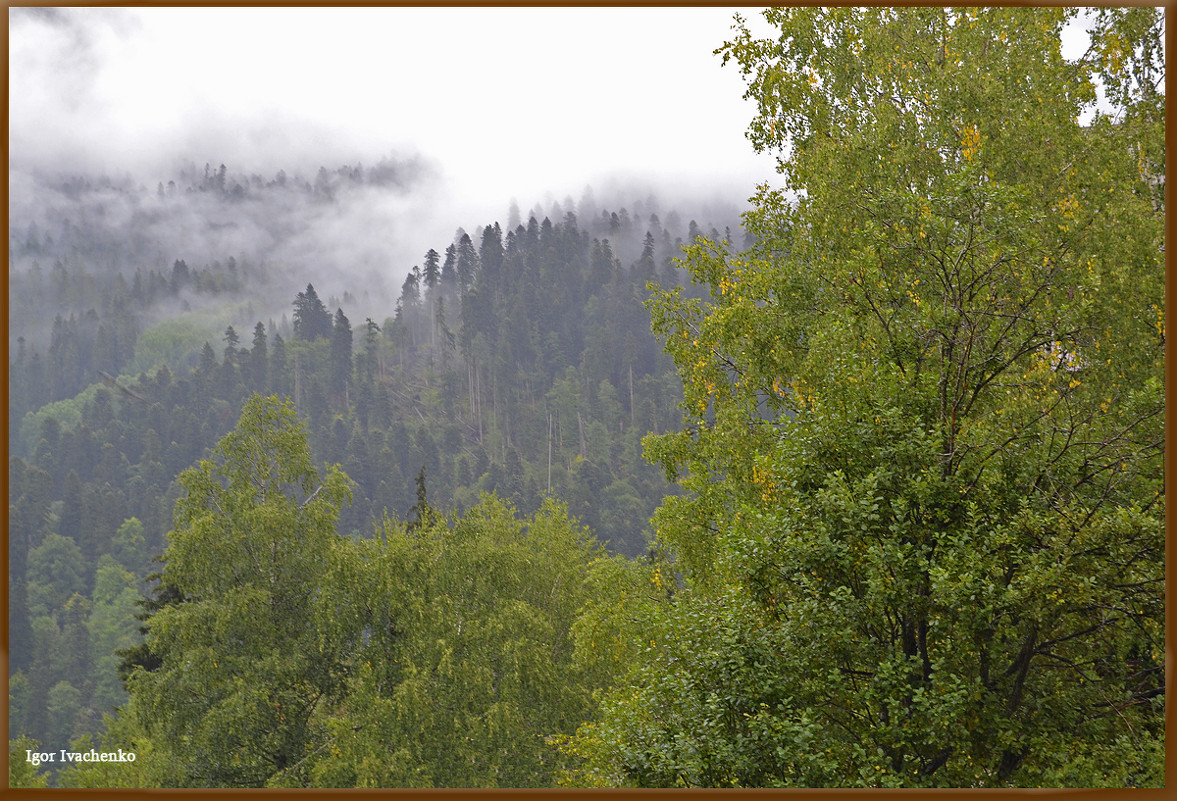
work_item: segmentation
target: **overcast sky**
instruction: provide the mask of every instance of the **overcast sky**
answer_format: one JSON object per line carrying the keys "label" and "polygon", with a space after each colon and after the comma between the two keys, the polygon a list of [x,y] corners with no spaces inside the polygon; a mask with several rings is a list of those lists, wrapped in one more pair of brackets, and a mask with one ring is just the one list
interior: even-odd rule
{"label": "overcast sky", "polygon": [[524,209],[545,197],[579,197],[586,183],[599,188],[613,175],[697,188],[713,186],[738,203],[773,174],[771,157],[754,155],[743,133],[753,113],[738,73],[711,52],[731,34],[732,8],[439,9],[187,8],[10,10],[10,152],[13,165],[126,172],[149,185],[173,172],[179,161],[225,163],[232,172],[307,171],[418,153],[433,163],[456,206],[501,212],[513,196]]}

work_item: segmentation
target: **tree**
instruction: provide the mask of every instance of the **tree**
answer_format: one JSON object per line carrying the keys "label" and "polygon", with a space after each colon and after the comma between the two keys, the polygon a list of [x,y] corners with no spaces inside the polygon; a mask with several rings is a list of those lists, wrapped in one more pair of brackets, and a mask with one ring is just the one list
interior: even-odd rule
{"label": "tree", "polygon": [[504,253],[500,226],[497,222],[492,225],[486,226],[483,230],[482,238],[478,253],[478,262],[482,271],[486,276],[488,281],[497,283],[500,278]]}
{"label": "tree", "polygon": [[430,248],[425,255],[424,260],[424,267],[422,273],[422,277],[425,284],[431,294],[441,279],[440,256],[435,249]]}
{"label": "tree", "polygon": [[88,619],[89,651],[92,655],[93,665],[89,678],[93,688],[91,708],[100,713],[111,712],[126,700],[126,692],[119,678],[118,668],[122,652],[134,647],[139,641],[136,630],[136,601],[138,597],[135,576],[117,563],[111,555],[105,553],[99,561],[95,574],[95,587],[93,595],[93,607]]}
{"label": "tree", "polygon": [[56,612],[62,608],[73,594],[85,591],[85,564],[82,552],[73,540],[57,534],[49,534],[38,547],[29,552],[27,571],[29,608],[35,612],[41,606],[43,614]]}
{"label": "tree", "polygon": [[176,260],[173,265],[171,277],[171,289],[175,294],[191,283],[191,273],[185,261],[181,260]]}
{"label": "tree", "polygon": [[118,343],[114,335],[105,323],[100,323],[96,332],[92,347],[91,363],[94,369],[113,373],[117,373],[121,365],[118,352]]}
{"label": "tree", "polygon": [[40,765],[34,765],[27,757],[29,752],[41,753],[41,746],[37,741],[24,735],[16,739],[9,739],[9,788],[44,788],[48,786],[49,776]]}
{"label": "tree", "polygon": [[638,260],[635,264],[635,269],[639,277],[646,281],[650,281],[654,280],[656,267],[654,255],[655,251],[655,241],[652,233],[647,231],[643,243],[643,247]]}
{"label": "tree", "polygon": [[415,269],[408,273],[402,287],[401,299],[404,307],[413,308],[419,304],[420,300],[420,286],[419,269]]}
{"label": "tree", "polygon": [[[690,300],[679,290],[660,293],[648,307],[684,382],[686,431],[647,439],[647,453],[690,492],[667,500],[654,518],[658,538],[677,555],[684,586],[650,629],[627,686],[609,696],[600,725],[584,729],[575,744],[587,761],[579,781],[643,785],[940,786],[1140,785],[1163,782],[1163,225],[1163,103],[1154,91],[1162,16],[1153,9],[1104,9],[1095,15],[1091,50],[1074,61],[1060,56],[1060,30],[1075,12],[1063,9],[791,8],[764,12],[779,35],[758,40],[744,24],[718,52],[740,66],[759,111],[748,133],[756,148],[778,152],[784,190],[761,189],[745,224],[758,241],[742,255],[707,240],[688,248],[684,266],[710,297]],[[1111,114],[1095,107],[1094,77],[1116,90]]]}
{"label": "tree", "polygon": [[340,504],[350,498],[349,481],[337,468],[329,468],[321,479],[311,464],[307,437],[289,401],[253,396],[246,402],[237,428],[217,444],[214,461],[202,461],[177,479],[186,493],[177,503],[161,581],[183,599],[159,609],[149,621],[145,646],[159,662],[154,669],[137,668],[129,677],[130,709],[154,743],[159,759],[174,766],[183,784],[195,786],[262,786],[271,781],[298,785],[304,760],[320,735],[311,724],[317,712],[333,698],[340,686],[340,643],[325,641],[313,608],[337,542],[334,527]]}
{"label": "tree", "polygon": [[412,518],[407,525],[410,530],[426,525],[438,513],[429,505],[426,481],[426,467],[422,466],[415,480],[416,503],[410,510]]}
{"label": "tree", "polygon": [[53,686],[48,693],[45,715],[47,720],[46,742],[56,744],[70,742],[73,738],[74,723],[80,703],[80,691],[68,681],[62,680]]}
{"label": "tree", "polygon": [[348,391],[352,378],[352,353],[353,335],[349,320],[340,307],[335,314],[332,332],[331,345],[331,389],[334,394],[342,396],[344,400],[344,408],[348,406]]}
{"label": "tree", "polygon": [[380,363],[380,327],[370,317],[365,319],[364,334],[364,350],[357,359],[357,371],[364,383],[371,384],[375,382],[379,373]]}
{"label": "tree", "polygon": [[456,248],[456,271],[458,284],[462,293],[467,292],[474,283],[480,267],[478,253],[469,235],[463,231],[455,244]]}
{"label": "tree", "polygon": [[118,529],[112,543],[111,555],[127,570],[136,575],[140,574],[146,562],[145,542],[142,523],[138,518],[130,517],[125,520]]}
{"label": "tree", "polygon": [[347,698],[329,724],[336,752],[318,757],[313,772],[318,786],[399,787],[548,787],[565,761],[549,744],[551,736],[570,733],[587,713],[593,685],[574,657],[572,629],[579,610],[591,601],[602,610],[610,605],[597,591],[611,588],[586,581],[601,553],[599,545],[556,504],[550,501],[532,517],[520,520],[509,505],[485,495],[480,503],[454,522],[432,512],[410,527],[385,520],[379,537],[358,542],[339,584],[353,587],[335,620],[351,630],[362,625],[369,632]]}
{"label": "tree", "polygon": [[248,357],[249,385],[252,391],[261,393],[267,389],[267,376],[269,371],[268,348],[268,340],[265,326],[262,322],[258,321],[254,329],[251,348]]}
{"label": "tree", "polygon": [[226,344],[223,353],[223,364],[226,366],[237,364],[239,357],[239,351],[240,337],[231,325],[226,328],[224,333],[223,340]]}
{"label": "tree", "polygon": [[457,249],[455,245],[451,244],[446,248],[440,276],[442,284],[451,287],[455,286],[458,282],[457,259]]}
{"label": "tree", "polygon": [[280,333],[275,330],[273,348],[269,360],[267,377],[269,390],[280,396],[287,395],[291,392],[293,388],[287,363],[285,343]]}
{"label": "tree", "polygon": [[199,364],[193,375],[194,381],[203,400],[211,399],[213,386],[217,375],[218,367],[214,350],[209,342],[205,341],[202,347]]}
{"label": "tree", "polygon": [[296,338],[309,341],[319,337],[330,339],[332,331],[332,317],[320,299],[312,284],[308,283],[305,291],[297,294],[294,302],[293,325],[294,333]]}
{"label": "tree", "polygon": [[63,490],[61,511],[58,517],[57,533],[71,540],[83,548],[83,556],[88,560],[93,561],[98,555],[86,548],[94,542],[93,532],[82,531],[83,502],[82,483],[76,470],[71,469],[66,477]]}

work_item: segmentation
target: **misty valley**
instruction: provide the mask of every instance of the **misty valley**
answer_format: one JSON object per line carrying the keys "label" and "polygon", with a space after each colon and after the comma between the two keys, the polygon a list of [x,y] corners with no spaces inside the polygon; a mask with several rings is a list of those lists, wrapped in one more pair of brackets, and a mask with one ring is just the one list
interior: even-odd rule
{"label": "misty valley", "polygon": [[[351,482],[350,497],[336,508],[338,536],[359,540],[381,536],[386,526],[419,524],[423,507],[451,523],[494,497],[523,519],[558,503],[576,537],[602,543],[600,554],[649,560],[648,520],[673,485],[642,457],[642,437],[680,425],[681,382],[650,331],[647,282],[675,285],[682,279],[672,264],[684,241],[700,235],[731,239],[736,212],[698,222],[653,195],[611,208],[597,206],[592,191],[521,214],[513,203],[505,226],[495,220],[437,243],[408,266],[374,252],[349,212],[377,197],[404,194],[417,172],[413,164],[386,161],[374,168],[321,169],[313,182],[282,172],[269,179],[233,175],[224,167],[187,170],[153,189],[103,177],[33,178],[10,232],[10,551],[11,691],[10,739],[25,735],[51,748],[106,735],[106,717],[126,701],[127,652],[142,646],[142,596],[159,596],[161,561],[183,489],[176,476],[201,461],[236,424],[252,395],[288,398],[306,432],[311,463],[339,466]],[[299,253],[308,231],[320,238],[312,251]]]}

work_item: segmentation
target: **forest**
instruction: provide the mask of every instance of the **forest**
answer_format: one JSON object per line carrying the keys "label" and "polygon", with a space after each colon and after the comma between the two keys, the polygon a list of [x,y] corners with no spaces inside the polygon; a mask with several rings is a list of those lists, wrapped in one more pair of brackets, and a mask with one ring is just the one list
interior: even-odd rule
{"label": "forest", "polygon": [[[754,149],[777,154],[779,187],[757,186],[747,211],[675,197],[571,197],[471,224],[407,260],[331,234],[350,211],[403,193],[423,172],[412,159],[263,176],[211,163],[145,185],[128,176],[31,174],[14,185],[9,232],[9,782],[22,787],[1107,787],[1165,785],[1164,14],[1152,8],[1101,9],[1090,16],[1087,53],[1065,60],[1059,42],[1073,8],[786,8],[766,10],[767,40],[741,21],[717,54],[743,77],[757,110],[747,132]],[[71,759],[68,754],[134,753],[132,762]]]}

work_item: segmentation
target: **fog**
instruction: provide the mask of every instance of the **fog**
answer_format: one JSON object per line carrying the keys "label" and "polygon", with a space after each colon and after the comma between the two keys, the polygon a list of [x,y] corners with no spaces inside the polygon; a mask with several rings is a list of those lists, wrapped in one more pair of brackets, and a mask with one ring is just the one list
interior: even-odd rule
{"label": "fog", "polygon": [[772,175],[772,159],[753,155],[742,134],[753,113],[736,70],[723,68],[712,52],[730,32],[731,12],[724,9],[347,9],[277,8],[10,9],[11,166],[109,174],[132,173],[150,183],[186,162],[224,164],[239,172],[303,172],[413,153],[435,164],[437,183],[450,208],[496,212],[512,197],[574,194],[618,175],[746,198],[756,182]]}
{"label": "fog", "polygon": [[[742,134],[750,113],[737,72],[723,69],[712,52],[729,33],[732,13],[723,9],[216,9],[10,8],[10,270],[27,269],[39,254],[44,270],[61,257],[75,269],[132,272],[138,267],[166,271],[177,258],[196,266],[234,258],[281,276],[267,314],[290,307],[286,291],[313,279],[326,297],[347,290],[388,314],[404,276],[429,248],[444,250],[457,229],[507,221],[512,203],[522,216],[572,210],[587,191],[597,207],[616,210],[646,198],[686,219],[733,221],[756,185],[772,176],[772,158],[753,155]],[[206,170],[215,176],[223,168],[225,185],[210,188]],[[26,248],[31,231],[40,248]]]}
{"label": "fog", "polygon": [[[740,76],[711,53],[730,32],[731,12],[721,9],[215,9],[10,8],[10,160],[9,164],[10,306],[21,304],[12,273],[62,262],[68,270],[132,276],[137,269],[167,272],[176,259],[196,268],[233,259],[250,271],[249,313],[257,319],[281,318],[296,291],[312,280],[324,298],[350,293],[352,319],[390,315],[405,276],[430,247],[442,252],[460,228],[473,231],[496,221],[508,228],[515,208],[521,218],[580,214],[628,208],[636,223],[629,242],[614,242],[619,257],[633,258],[649,214],[671,213],[682,237],[688,221],[732,227],[755,185],[772,177],[772,158],[753,154],[742,133],[753,112],[742,99]],[[9,333],[34,342],[46,336],[50,320],[31,313],[11,315]]]}

